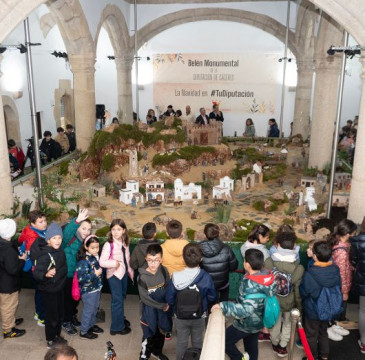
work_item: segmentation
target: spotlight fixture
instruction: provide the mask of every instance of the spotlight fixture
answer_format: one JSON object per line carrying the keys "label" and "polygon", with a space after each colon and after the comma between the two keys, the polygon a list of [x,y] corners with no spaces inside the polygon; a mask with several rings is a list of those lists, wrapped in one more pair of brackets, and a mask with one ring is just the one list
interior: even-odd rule
{"label": "spotlight fixture", "polygon": [[351,59],[356,55],[360,55],[362,50],[365,50],[365,47],[362,47],[358,45],[349,47],[337,47],[333,45],[332,44],[328,50],[327,49],[327,54],[333,56],[337,52],[341,53],[345,53],[345,55]]}
{"label": "spotlight fixture", "polygon": [[108,56],[106,57],[110,60],[115,60],[115,56]]}
{"label": "spotlight fixture", "polygon": [[21,54],[28,52],[27,51],[27,47],[26,49],[25,45],[21,44],[17,47]]}
{"label": "spotlight fixture", "polygon": [[6,47],[0,47],[0,54],[4,53],[7,49]]}
{"label": "spotlight fixture", "polygon": [[67,62],[68,60],[68,54],[65,52],[60,52],[54,51],[50,54],[58,58],[64,58]]}
{"label": "spotlight fixture", "polygon": [[279,58],[278,61],[281,62],[284,60],[286,60],[290,63],[293,59],[292,58],[284,57],[283,58]]}

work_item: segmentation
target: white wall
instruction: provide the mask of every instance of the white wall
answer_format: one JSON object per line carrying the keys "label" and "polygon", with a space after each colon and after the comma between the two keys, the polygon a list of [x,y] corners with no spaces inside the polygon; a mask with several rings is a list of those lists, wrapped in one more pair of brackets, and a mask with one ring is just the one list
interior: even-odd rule
{"label": "white wall", "polygon": [[[70,79],[72,83],[72,74],[63,59],[54,57],[50,54],[55,50],[60,51],[66,51],[64,45],[63,41],[57,26],[53,27],[45,40],[40,28],[38,14],[43,14],[45,11],[45,4],[29,16],[30,36],[32,43],[41,43],[41,46],[33,46],[31,50],[32,54],[34,85],[36,104],[36,111],[42,112],[42,132],[49,129],[56,136],[56,125],[53,112],[54,108],[54,90],[59,87],[59,79]],[[32,136],[32,127],[29,100],[26,65],[26,55],[21,53],[17,50],[8,50],[3,54],[3,59],[1,62],[1,69],[3,75],[0,79],[0,95],[5,95],[12,96],[12,92],[20,90],[23,91],[23,97],[19,99],[14,100],[18,110],[19,116],[22,145],[25,150],[27,143],[25,139]],[[6,39],[2,44],[24,44],[24,27],[22,22]]]}

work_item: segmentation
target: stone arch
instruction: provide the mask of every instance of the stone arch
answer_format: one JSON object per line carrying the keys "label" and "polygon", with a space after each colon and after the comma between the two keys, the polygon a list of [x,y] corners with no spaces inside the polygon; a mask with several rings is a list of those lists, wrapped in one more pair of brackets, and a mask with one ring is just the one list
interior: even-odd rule
{"label": "stone arch", "polygon": [[111,5],[109,4],[103,9],[97,29],[94,42],[95,44],[95,48],[97,47],[98,39],[100,33],[101,27],[104,27],[108,34],[116,57],[120,57],[130,50],[130,43],[129,31],[123,14],[119,8],[115,5]]}
{"label": "stone arch", "polygon": [[7,140],[12,139],[19,145],[21,145],[21,139],[19,119],[18,111],[15,103],[8,95],[3,95],[2,97],[4,117],[5,121],[6,132]]}
{"label": "stone arch", "polygon": [[[192,22],[208,20],[216,20],[236,22],[253,26],[262,30],[274,36],[284,43],[285,40],[286,27],[272,18],[268,16],[247,11],[235,9],[217,8],[199,8],[195,9],[188,9],[170,13],[154,20],[138,30],[137,38],[138,48],[139,48],[146,42],[161,32],[178,25]],[[299,56],[300,52],[295,43],[295,35],[291,31],[289,34],[289,47],[295,57]]]}

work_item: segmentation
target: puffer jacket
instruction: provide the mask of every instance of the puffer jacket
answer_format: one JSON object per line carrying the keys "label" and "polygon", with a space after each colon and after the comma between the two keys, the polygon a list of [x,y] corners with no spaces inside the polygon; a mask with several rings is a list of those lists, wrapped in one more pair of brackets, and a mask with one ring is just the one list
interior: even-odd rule
{"label": "puffer jacket", "polygon": [[275,296],[277,290],[277,286],[274,277],[270,271],[264,269],[253,275],[245,275],[242,279],[239,288],[239,292],[235,303],[233,302],[221,302],[220,306],[224,315],[227,316],[233,316],[235,319],[232,325],[237,329],[249,333],[257,333],[264,327],[263,320],[265,305],[265,299],[246,299],[245,296],[251,294],[264,293],[267,297]]}
{"label": "puffer jacket", "polygon": [[353,278],[353,289],[355,293],[361,296],[365,296],[365,233],[360,233],[358,236],[350,238],[351,247],[350,254],[350,260],[352,265],[354,266],[355,270]]}
{"label": "puffer jacket", "polygon": [[[46,241],[42,238],[38,238],[33,244],[31,248],[31,253],[36,254],[35,268],[33,274],[35,280],[37,281],[39,290],[48,293],[54,293],[63,289],[66,281],[67,273],[67,266],[65,254],[62,248],[56,249],[47,245]],[[49,278],[45,276],[48,271],[51,267],[55,267],[56,271],[54,278]]]}
{"label": "puffer jacket", "polygon": [[236,270],[238,266],[238,262],[233,252],[229,246],[218,239],[201,241],[199,245],[202,251],[203,255],[201,266],[202,270],[203,269],[211,275],[214,283],[215,289],[219,289],[226,285],[229,281],[229,272]]}
{"label": "puffer jacket", "polygon": [[101,291],[103,285],[102,280],[102,274],[98,276],[95,273],[95,268],[97,271],[100,267],[98,260],[94,255],[87,254],[85,259],[80,260],[77,264],[76,269],[80,290],[81,295],[98,291]]}
{"label": "puffer jacket", "polygon": [[30,225],[27,225],[23,230],[19,236],[18,240],[19,244],[21,244],[25,241],[26,250],[29,251],[32,245],[37,238],[42,237],[44,238],[45,234],[45,231],[41,231],[34,228]]}
{"label": "puffer jacket", "polygon": [[342,294],[347,294],[350,292],[352,283],[352,274],[353,270],[352,266],[350,262],[350,246],[351,246],[349,242],[342,242],[332,247],[332,258],[334,263],[339,267],[341,278],[341,290]]}
{"label": "puffer jacket", "polygon": [[21,271],[24,265],[25,261],[18,258],[18,253],[16,249],[11,242],[0,237],[0,294],[11,294],[20,289]]}
{"label": "puffer jacket", "polygon": [[171,276],[173,272],[177,271],[181,271],[185,269],[186,265],[182,256],[183,252],[183,248],[189,243],[187,240],[181,239],[168,239],[161,245],[163,250],[163,254],[162,265],[166,267],[168,271],[170,276]]}

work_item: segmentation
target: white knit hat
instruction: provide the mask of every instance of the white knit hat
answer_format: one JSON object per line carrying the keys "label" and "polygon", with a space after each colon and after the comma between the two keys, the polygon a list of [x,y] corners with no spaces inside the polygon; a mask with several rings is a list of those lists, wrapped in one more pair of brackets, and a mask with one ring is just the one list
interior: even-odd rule
{"label": "white knit hat", "polygon": [[7,219],[0,220],[0,237],[6,240],[9,240],[15,235],[16,231],[16,222],[12,219]]}

